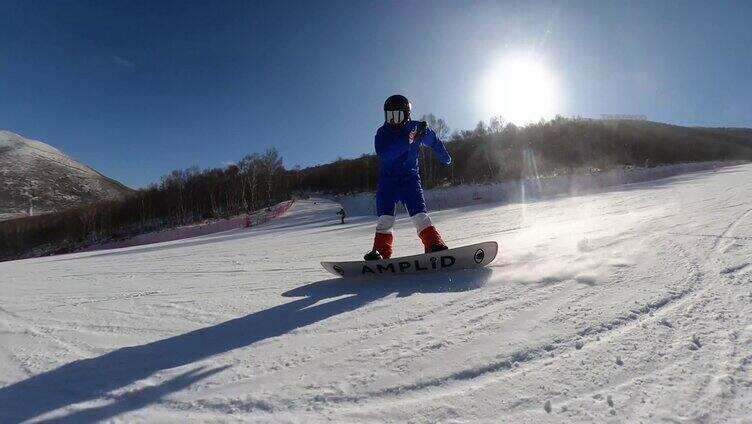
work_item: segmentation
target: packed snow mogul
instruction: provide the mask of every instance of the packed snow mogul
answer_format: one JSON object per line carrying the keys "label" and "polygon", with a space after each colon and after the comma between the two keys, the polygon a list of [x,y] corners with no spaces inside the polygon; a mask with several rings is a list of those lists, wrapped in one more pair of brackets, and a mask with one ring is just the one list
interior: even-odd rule
{"label": "packed snow mogul", "polygon": [[419,174],[418,158],[421,144],[429,147],[436,153],[443,164],[447,165],[451,164],[451,158],[441,140],[438,139],[434,131],[427,127],[426,122],[410,120],[411,105],[407,98],[401,95],[393,95],[384,102],[385,123],[378,129],[375,138],[375,150],[380,160],[381,168],[376,195],[378,221],[372,251],[365,255],[365,260],[389,259],[393,254],[393,228],[397,203],[401,201],[405,206],[414,224],[427,253],[448,249],[437,229],[433,225],[428,215]]}

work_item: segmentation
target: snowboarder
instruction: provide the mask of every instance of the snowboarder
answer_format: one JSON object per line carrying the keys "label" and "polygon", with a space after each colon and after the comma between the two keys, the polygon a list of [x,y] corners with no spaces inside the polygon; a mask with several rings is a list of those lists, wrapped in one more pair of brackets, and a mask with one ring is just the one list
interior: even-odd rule
{"label": "snowboarder", "polygon": [[341,216],[341,224],[343,224],[345,223],[346,213],[344,209],[345,208],[341,208],[336,214]]}
{"label": "snowboarder", "polygon": [[393,251],[393,237],[392,230],[395,220],[396,204],[401,201],[405,206],[424,246],[426,253],[447,250],[446,245],[437,229],[433,225],[428,215],[419,174],[418,158],[421,144],[429,147],[436,153],[442,163],[449,166],[451,158],[442,142],[431,129],[427,127],[427,122],[410,120],[411,105],[407,98],[401,95],[393,95],[384,102],[385,123],[378,129],[375,138],[375,149],[380,161],[381,169],[377,187],[376,201],[378,218],[372,251],[363,256],[365,260],[389,259]]}

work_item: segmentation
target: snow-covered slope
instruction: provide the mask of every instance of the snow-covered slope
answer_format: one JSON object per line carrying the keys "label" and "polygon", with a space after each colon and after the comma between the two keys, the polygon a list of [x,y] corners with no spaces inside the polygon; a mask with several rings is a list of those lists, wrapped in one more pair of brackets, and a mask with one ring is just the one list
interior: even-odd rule
{"label": "snow-covered slope", "polygon": [[[320,260],[357,258],[370,247],[374,222],[364,217],[337,225],[337,203],[317,200],[296,202],[286,217],[256,228],[149,246],[0,263],[0,423],[54,419],[61,422],[121,421],[125,422],[246,421],[279,422],[748,422],[752,412],[752,247],[752,166],[746,165],[618,187],[603,193],[522,204],[477,206],[436,212],[434,220],[452,246],[496,238],[503,247],[498,262],[483,271],[368,281],[332,279],[318,266]],[[408,220],[398,220],[396,249],[399,254],[417,253],[420,247]]]}
{"label": "snow-covered slope", "polygon": [[104,176],[93,169],[72,159],[53,147],[42,142],[28,139],[9,131],[0,131],[0,220],[28,214],[31,206],[34,214],[60,210],[102,200],[120,199],[131,191],[121,184]]}

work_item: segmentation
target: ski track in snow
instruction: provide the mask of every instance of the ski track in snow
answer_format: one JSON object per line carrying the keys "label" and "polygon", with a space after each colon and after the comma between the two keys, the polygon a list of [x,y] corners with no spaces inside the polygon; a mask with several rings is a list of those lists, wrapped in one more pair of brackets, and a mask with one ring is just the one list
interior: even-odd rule
{"label": "ski track in snow", "polygon": [[[170,422],[174,421],[217,422],[752,422],[752,193],[752,164],[618,187],[600,193],[517,204],[492,204],[435,212],[432,217],[451,245],[495,239],[502,245],[499,258],[488,269],[367,281],[332,279],[317,263],[322,260],[357,258],[371,246],[374,219],[351,217],[346,225],[338,225],[338,204],[318,199],[297,202],[286,216],[259,227],[155,245],[0,263],[0,422]],[[408,219],[397,221],[396,252],[401,255],[419,253],[420,246]]]}

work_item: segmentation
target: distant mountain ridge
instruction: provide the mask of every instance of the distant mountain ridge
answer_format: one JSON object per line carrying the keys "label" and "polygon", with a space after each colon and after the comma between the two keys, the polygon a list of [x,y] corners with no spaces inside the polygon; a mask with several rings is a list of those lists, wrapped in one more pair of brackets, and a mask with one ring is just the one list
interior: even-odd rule
{"label": "distant mountain ridge", "polygon": [[27,139],[13,132],[0,130],[0,220],[26,216],[30,213],[37,214],[52,212],[105,200],[120,200],[134,191],[84,164],[73,159],[54,147],[40,141]]}

